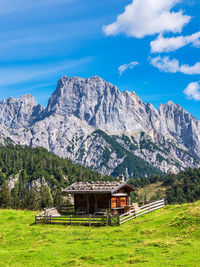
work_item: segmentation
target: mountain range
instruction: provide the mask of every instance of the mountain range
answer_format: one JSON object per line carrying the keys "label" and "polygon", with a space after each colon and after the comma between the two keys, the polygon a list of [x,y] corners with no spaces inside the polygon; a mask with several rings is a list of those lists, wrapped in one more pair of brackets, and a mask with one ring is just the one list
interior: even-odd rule
{"label": "mountain range", "polygon": [[190,167],[200,167],[200,121],[194,117],[180,106],[170,101],[160,105],[158,110],[150,103],[145,103],[133,92],[128,91],[120,92],[117,87],[97,76],[86,79],[78,77],[71,78],[64,76],[58,82],[57,87],[49,99],[47,107],[43,107],[37,103],[33,96],[27,94],[16,99],[11,97],[6,100],[0,101],[0,142],[4,144],[11,143],[36,147],[40,146],[64,158],[70,158],[73,162],[82,164],[100,172],[101,173],[116,176],[122,173],[128,178],[147,176],[153,174],[172,172],[176,173],[183,169]]}

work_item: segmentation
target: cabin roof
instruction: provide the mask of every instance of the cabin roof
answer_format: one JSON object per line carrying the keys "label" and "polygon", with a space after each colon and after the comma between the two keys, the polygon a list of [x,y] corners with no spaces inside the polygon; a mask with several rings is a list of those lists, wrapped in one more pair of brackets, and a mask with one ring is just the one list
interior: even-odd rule
{"label": "cabin roof", "polygon": [[126,182],[121,183],[119,182],[105,182],[99,181],[101,182],[76,182],[66,188],[67,189],[62,190],[62,193],[70,194],[77,193],[113,193],[120,189],[124,187],[128,187],[130,191],[135,191],[136,189],[132,186]]}

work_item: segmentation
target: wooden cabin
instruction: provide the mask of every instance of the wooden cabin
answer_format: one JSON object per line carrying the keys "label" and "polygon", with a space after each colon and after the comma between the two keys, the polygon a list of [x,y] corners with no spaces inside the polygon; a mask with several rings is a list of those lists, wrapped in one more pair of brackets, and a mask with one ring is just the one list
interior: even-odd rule
{"label": "wooden cabin", "polygon": [[123,213],[127,211],[131,205],[130,200],[130,193],[136,190],[135,188],[126,182],[76,182],[68,187],[62,191],[63,197],[70,193],[74,198],[74,202],[75,210],[81,213],[94,214],[100,214],[106,210],[110,210],[112,214]]}

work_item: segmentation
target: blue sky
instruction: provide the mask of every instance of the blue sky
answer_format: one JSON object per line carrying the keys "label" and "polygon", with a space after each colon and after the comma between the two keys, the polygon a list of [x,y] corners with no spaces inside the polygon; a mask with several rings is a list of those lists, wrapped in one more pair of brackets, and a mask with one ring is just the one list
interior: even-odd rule
{"label": "blue sky", "polygon": [[62,75],[88,77],[97,75],[114,84],[122,91],[127,90],[135,91],[144,102],[150,102],[157,108],[160,103],[165,103],[171,100],[180,105],[199,119],[200,91],[200,1],[186,0],[108,0],[95,1],[81,0],[0,0],[0,99],[8,98],[9,96],[18,97],[26,93],[32,94],[41,105],[46,105],[49,97],[55,89],[57,81]]}

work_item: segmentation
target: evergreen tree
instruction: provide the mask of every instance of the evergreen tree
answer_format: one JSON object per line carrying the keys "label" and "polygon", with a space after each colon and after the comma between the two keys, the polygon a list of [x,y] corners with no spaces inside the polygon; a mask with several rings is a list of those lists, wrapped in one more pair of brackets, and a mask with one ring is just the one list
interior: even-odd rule
{"label": "evergreen tree", "polygon": [[24,185],[21,191],[20,202],[20,206],[22,209],[26,209],[27,208],[28,200],[28,191],[25,185]]}
{"label": "evergreen tree", "polygon": [[51,207],[53,203],[53,201],[51,193],[49,188],[43,185],[41,185],[39,194],[40,204],[40,208],[44,208]]}
{"label": "evergreen tree", "polygon": [[20,204],[19,191],[19,186],[17,183],[11,193],[12,199],[12,208],[14,209],[18,209],[20,208]]}
{"label": "evergreen tree", "polygon": [[10,190],[9,188],[8,183],[9,182],[5,181],[4,182],[0,189],[0,206],[4,208],[10,208],[11,206],[11,195]]}
{"label": "evergreen tree", "polygon": [[58,207],[62,205],[63,203],[63,198],[61,192],[61,190],[56,188],[55,190],[53,199],[54,207]]}
{"label": "evergreen tree", "polygon": [[28,193],[26,203],[26,208],[30,210],[37,210],[39,207],[39,195],[35,189],[33,188],[32,187]]}

